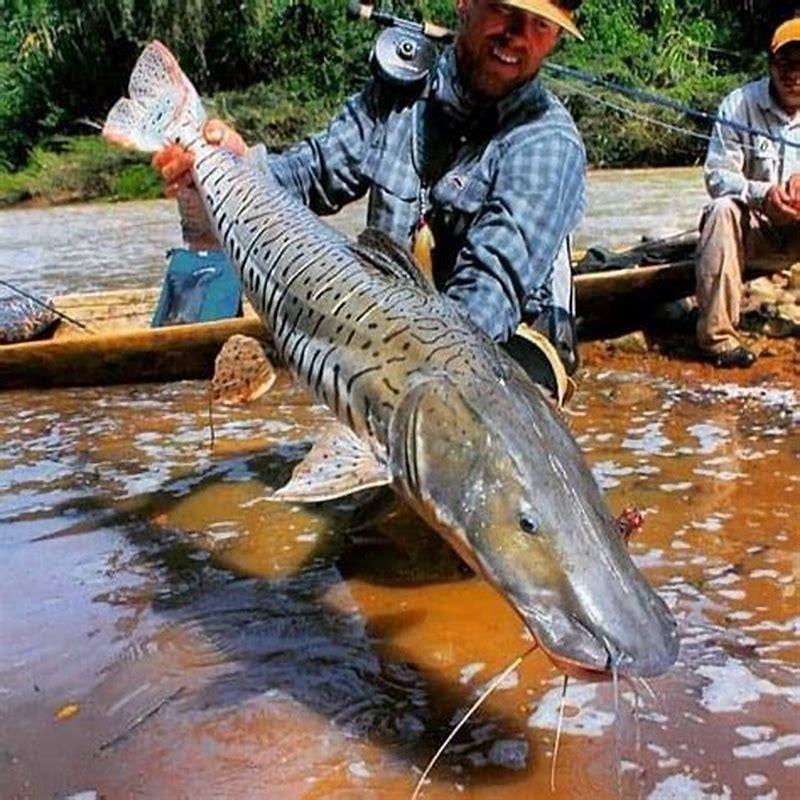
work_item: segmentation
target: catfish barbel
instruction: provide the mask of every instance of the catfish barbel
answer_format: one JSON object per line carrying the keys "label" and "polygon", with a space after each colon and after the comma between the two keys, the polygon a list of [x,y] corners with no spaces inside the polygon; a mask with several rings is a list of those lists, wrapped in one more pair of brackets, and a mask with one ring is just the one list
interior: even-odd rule
{"label": "catfish barbel", "polygon": [[277,353],[315,398],[327,405],[340,421],[316,443],[277,498],[295,502],[318,502],[379,485],[389,485],[455,548],[467,563],[503,594],[556,665],[569,671],[652,676],[666,671],[676,660],[679,641],[673,616],[632,562],[599,489],[572,435],[524,371],[466,317],[458,304],[437,292],[407,253],[380,231],[368,230],[354,243],[325,224],[281,188],[268,171],[203,140],[205,114],[196,92],[167,48],[155,41],[146,48],[132,72],[128,98],[120,99],[109,114],[102,134],[110,141],[150,152],[176,142],[194,155],[193,178],[218,239],[238,271],[247,296],[270,330]]}

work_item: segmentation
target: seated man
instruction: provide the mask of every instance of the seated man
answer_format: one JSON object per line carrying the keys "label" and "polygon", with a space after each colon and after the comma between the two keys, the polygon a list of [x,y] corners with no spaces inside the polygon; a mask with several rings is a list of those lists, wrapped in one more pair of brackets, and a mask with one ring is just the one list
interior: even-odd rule
{"label": "seated man", "polygon": [[740,342],[735,329],[739,321],[743,271],[748,258],[769,255],[785,256],[787,264],[800,258],[800,113],[800,20],[793,19],[777,27],[769,51],[769,76],[734,91],[722,103],[718,116],[770,134],[774,139],[737,130],[719,123],[715,126],[705,165],[706,184],[713,201],[704,211],[696,260],[696,291],[700,314],[697,329],[699,347],[721,367],[750,367],[757,357]]}
{"label": "seated man", "polygon": [[[324,133],[306,140],[282,155],[268,155],[262,145],[248,150],[238,133],[216,120],[205,126],[208,140],[245,155],[260,168],[271,170],[280,184],[319,215],[332,214],[369,191],[368,222],[410,250],[432,231],[434,242],[432,270],[438,288],[462,304],[467,314],[493,339],[506,343],[522,321],[533,324],[553,343],[568,373],[576,368],[570,265],[567,241],[585,208],[585,151],[570,113],[541,84],[538,71],[565,29],[578,37],[573,15],[581,0],[457,0],[459,26],[454,45],[443,51],[425,87],[404,94],[378,77],[350,100]],[[185,192],[190,156],[174,146],[153,158],[173,193]]]}

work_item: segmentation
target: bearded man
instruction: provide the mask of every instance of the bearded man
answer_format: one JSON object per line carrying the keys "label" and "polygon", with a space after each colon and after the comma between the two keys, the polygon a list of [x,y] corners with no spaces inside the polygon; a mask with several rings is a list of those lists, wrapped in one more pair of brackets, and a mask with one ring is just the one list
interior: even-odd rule
{"label": "bearded man", "polygon": [[[236,131],[217,120],[207,123],[206,139],[247,157],[261,169],[270,170],[283,187],[319,215],[331,214],[368,193],[368,223],[410,250],[429,231],[433,236],[432,266],[436,287],[460,303],[468,316],[493,339],[506,343],[525,322],[549,338],[569,374],[576,368],[572,288],[568,240],[585,210],[585,150],[569,111],[540,83],[539,70],[565,31],[580,38],[573,16],[581,0],[457,0],[459,24],[454,43],[443,50],[426,84],[417,92],[400,92],[378,76],[350,100],[323,133],[307,139],[283,154],[269,154],[262,144],[249,149]],[[188,185],[191,157],[176,146],[157,153],[153,162],[183,205],[186,228],[192,229],[197,204]],[[199,248],[214,245],[190,229]]]}

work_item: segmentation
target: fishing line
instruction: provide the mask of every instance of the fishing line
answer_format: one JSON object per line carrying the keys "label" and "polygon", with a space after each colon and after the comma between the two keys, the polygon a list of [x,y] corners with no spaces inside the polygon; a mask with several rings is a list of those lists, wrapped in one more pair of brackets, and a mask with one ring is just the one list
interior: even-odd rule
{"label": "fishing line", "polygon": [[566,673],[564,677],[558,716],[556,734],[551,764],[550,783],[551,794],[556,792],[556,768],[562,730],[565,707],[568,682],[568,676]]}
{"label": "fishing line", "polygon": [[581,70],[565,66],[552,62],[547,62],[542,66],[545,70],[595,86],[610,90],[638,101],[670,109],[691,118],[714,125],[720,124],[742,133],[758,136],[785,146],[800,148],[800,142],[790,141],[777,134],[697,109],[675,100],[647,91],[631,87],[612,81],[594,76]]}
{"label": "fishing line", "polygon": [[31,294],[0,278],[0,283],[15,292],[50,311],[70,323],[82,329],[88,333],[93,334],[95,333],[84,324],[57,309],[49,303]]}
{"label": "fishing line", "polygon": [[537,647],[536,643],[525,652],[517,658],[488,684],[486,688],[451,732],[439,748],[426,767],[419,780],[412,795],[411,800],[417,800],[427,778],[443,752],[461,729],[480,706],[506,677],[524,661]]}
{"label": "fishing line", "polygon": [[[606,106],[614,110],[653,125],[684,135],[706,141],[712,141],[712,136],[652,117],[627,107],[619,105],[601,97],[572,86],[557,78],[550,81],[561,87],[560,91],[565,94],[576,94]],[[757,147],[740,142],[741,147],[748,150],[757,151]]]}
{"label": "fishing line", "polygon": [[215,428],[213,414],[213,383],[210,382],[208,392],[208,423],[210,431],[210,439],[209,448],[212,453],[215,447]]}

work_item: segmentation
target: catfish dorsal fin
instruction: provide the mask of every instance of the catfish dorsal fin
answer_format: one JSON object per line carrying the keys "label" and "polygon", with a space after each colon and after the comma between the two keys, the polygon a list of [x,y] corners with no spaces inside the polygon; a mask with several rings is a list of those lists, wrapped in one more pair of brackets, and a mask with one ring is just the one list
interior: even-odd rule
{"label": "catfish dorsal fin", "polygon": [[399,244],[387,234],[377,228],[369,227],[360,233],[355,244],[351,245],[356,254],[364,258],[385,274],[390,274],[401,278],[410,279],[421,288],[430,291],[436,291],[432,278],[416,260],[411,253]]}

